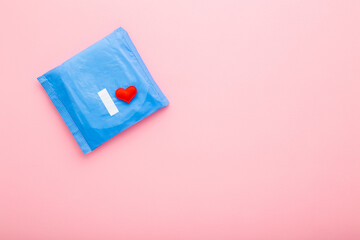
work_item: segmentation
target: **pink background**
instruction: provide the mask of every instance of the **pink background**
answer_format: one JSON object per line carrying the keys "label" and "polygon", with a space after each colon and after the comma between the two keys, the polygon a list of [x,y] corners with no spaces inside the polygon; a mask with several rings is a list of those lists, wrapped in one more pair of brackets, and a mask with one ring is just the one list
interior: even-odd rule
{"label": "pink background", "polygon": [[[360,239],[360,0],[293,0],[219,1],[181,0],[175,1],[55,0],[1,0],[0,19],[1,138],[0,165],[0,240],[44,240],[148,239],[165,240],[186,239],[193,240],[272,239],[276,240],[337,239]],[[170,101],[169,106],[122,133],[88,155],[83,155],[65,124],[36,78],[113,31],[121,25],[127,30],[153,76]]]}

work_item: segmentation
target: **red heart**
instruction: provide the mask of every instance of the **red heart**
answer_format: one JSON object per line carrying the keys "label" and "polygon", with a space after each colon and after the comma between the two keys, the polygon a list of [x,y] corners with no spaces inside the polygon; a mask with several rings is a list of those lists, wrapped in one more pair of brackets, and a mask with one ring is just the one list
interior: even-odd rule
{"label": "red heart", "polygon": [[136,96],[137,92],[137,91],[136,87],[132,86],[130,86],[125,89],[124,88],[120,88],[116,90],[115,94],[117,98],[124,101],[128,103]]}

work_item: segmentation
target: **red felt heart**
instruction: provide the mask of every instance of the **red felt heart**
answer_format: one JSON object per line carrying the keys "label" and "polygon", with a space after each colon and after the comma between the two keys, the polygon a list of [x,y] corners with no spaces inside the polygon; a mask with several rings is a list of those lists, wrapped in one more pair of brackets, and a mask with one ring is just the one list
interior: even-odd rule
{"label": "red felt heart", "polygon": [[124,101],[128,103],[136,96],[137,92],[137,91],[136,87],[132,86],[130,86],[125,89],[124,88],[120,88],[116,90],[115,94],[117,98]]}

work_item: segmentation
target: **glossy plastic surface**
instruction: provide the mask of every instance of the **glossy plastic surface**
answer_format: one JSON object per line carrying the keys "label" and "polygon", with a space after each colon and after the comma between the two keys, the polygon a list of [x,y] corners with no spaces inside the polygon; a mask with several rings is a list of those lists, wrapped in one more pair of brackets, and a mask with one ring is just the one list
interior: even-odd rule
{"label": "glossy plastic surface", "polygon": [[[42,76],[37,78],[44,88],[69,128],[84,153],[90,152],[106,141],[127,128],[163,107],[169,104],[167,99],[163,94],[154,81],[125,30],[120,28],[109,35]],[[129,86],[135,86],[137,90],[137,94],[131,102],[127,103],[116,98],[115,93],[118,88],[126,88]],[[107,89],[112,100],[115,104],[119,112],[111,116],[101,100],[98,94],[102,89]]]}

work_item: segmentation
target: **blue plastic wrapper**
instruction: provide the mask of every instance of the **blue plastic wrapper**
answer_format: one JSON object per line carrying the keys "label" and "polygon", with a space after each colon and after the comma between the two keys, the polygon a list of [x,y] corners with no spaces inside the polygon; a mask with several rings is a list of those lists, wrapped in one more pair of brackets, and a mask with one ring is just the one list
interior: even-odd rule
{"label": "blue plastic wrapper", "polygon": [[[120,28],[112,33],[57,67],[42,75],[38,79],[73,135],[84,154],[90,152],[117,134],[170,103],[154,81],[127,33],[124,29]],[[133,85],[137,90],[136,96],[128,103],[117,98],[114,94],[118,88],[125,88]]]}

